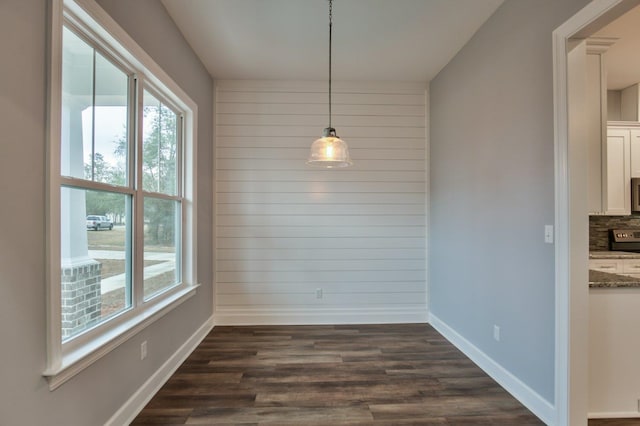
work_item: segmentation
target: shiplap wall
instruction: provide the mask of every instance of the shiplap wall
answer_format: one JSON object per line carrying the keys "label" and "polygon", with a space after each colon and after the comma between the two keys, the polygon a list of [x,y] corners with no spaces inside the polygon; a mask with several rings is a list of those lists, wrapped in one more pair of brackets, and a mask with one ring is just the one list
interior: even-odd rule
{"label": "shiplap wall", "polygon": [[216,191],[216,283],[215,314],[216,324],[285,324],[426,322],[425,247],[425,85],[409,83],[333,83],[333,125],[349,146],[354,165],[347,169],[316,169],[305,164],[311,144],[328,124],[327,82],[217,81],[216,86],[216,150],[215,169]]}

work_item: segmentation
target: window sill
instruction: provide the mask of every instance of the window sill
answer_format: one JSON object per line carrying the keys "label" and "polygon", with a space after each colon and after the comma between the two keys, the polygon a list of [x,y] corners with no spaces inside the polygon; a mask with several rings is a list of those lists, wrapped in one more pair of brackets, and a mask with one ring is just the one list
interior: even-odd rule
{"label": "window sill", "polygon": [[160,302],[119,324],[112,329],[107,331],[99,337],[63,355],[60,364],[54,368],[49,368],[41,374],[48,379],[50,391],[54,390],[132,337],[142,330],[168,313],[194,295],[199,284],[181,289]]}

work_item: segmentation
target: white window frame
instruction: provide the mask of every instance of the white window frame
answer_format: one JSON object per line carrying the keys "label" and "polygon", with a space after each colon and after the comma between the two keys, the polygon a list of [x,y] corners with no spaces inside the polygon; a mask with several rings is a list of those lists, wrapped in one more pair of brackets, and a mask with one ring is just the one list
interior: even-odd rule
{"label": "white window frame", "polygon": [[[197,138],[197,105],[109,15],[93,0],[52,0],[49,12],[50,33],[48,55],[47,174],[48,178],[46,223],[47,283],[47,364],[43,375],[48,378],[50,391],[55,389],[155,321],[194,295],[198,286],[197,273],[197,210],[196,199],[197,177]],[[103,51],[115,58],[133,72],[138,80],[138,93],[145,88],[161,95],[171,107],[181,112],[183,123],[181,161],[182,172],[180,182],[182,190],[181,231],[181,283],[164,292],[141,303],[131,310],[117,316],[63,343],[61,331],[61,265],[60,234],[61,204],[60,195],[64,180],[61,176],[60,166],[62,83],[62,32],[65,21],[82,30]],[[141,242],[143,237],[142,231],[139,226],[132,238]],[[142,282],[138,282],[135,291],[142,292]],[[145,194],[140,188],[140,197]],[[136,102],[142,102],[139,96]]]}

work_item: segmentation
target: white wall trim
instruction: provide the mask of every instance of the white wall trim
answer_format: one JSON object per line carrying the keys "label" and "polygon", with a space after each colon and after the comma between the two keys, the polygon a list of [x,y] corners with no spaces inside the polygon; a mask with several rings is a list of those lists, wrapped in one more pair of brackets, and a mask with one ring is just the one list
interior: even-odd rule
{"label": "white wall trim", "polygon": [[519,401],[543,421],[547,424],[554,424],[555,414],[554,406],[536,392],[478,348],[437,317],[430,313],[429,316],[429,323],[441,334],[468,357]]}
{"label": "white wall trim", "polygon": [[553,34],[554,73],[554,136],[555,179],[554,177],[556,242],[555,247],[555,335],[555,394],[556,420],[558,424],[568,424],[569,418],[569,333],[569,290],[570,286],[569,269],[569,223],[567,153],[568,148],[567,79],[567,59],[566,36],[557,34],[558,30]]}
{"label": "white wall trim", "polygon": [[425,183],[425,266],[426,270],[425,279],[425,303],[427,315],[427,319],[429,314],[430,288],[430,258],[429,254],[430,244],[429,245],[431,228],[430,223],[431,219],[430,210],[430,146],[430,82],[425,90],[425,177],[424,175]]}
{"label": "white wall trim", "polygon": [[597,412],[589,413],[588,416],[589,419],[593,419],[616,418],[640,418],[640,413],[636,411],[637,412]]}
{"label": "white wall trim", "polygon": [[284,310],[268,309],[244,309],[234,310],[218,308],[214,313],[214,325],[316,325],[339,324],[374,324],[397,323],[427,323],[427,312],[423,309],[320,309],[307,310],[289,309]]}
{"label": "white wall trim", "polygon": [[105,424],[105,426],[117,426],[131,423],[149,401],[193,351],[214,327],[213,317],[209,317],[198,329],[130,398],[125,403]]}

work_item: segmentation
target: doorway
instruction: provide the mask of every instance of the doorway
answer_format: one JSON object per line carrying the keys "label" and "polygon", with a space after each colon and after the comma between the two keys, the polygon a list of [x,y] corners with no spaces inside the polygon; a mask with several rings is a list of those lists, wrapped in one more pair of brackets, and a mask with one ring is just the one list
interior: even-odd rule
{"label": "doorway", "polygon": [[555,212],[556,234],[555,258],[556,270],[556,360],[555,369],[557,425],[583,425],[587,423],[588,399],[588,301],[588,258],[587,147],[579,142],[584,132],[586,117],[584,109],[584,71],[586,51],[584,40],[612,21],[640,4],[640,0],[603,0],[589,4],[553,32],[554,72],[555,156]]}

